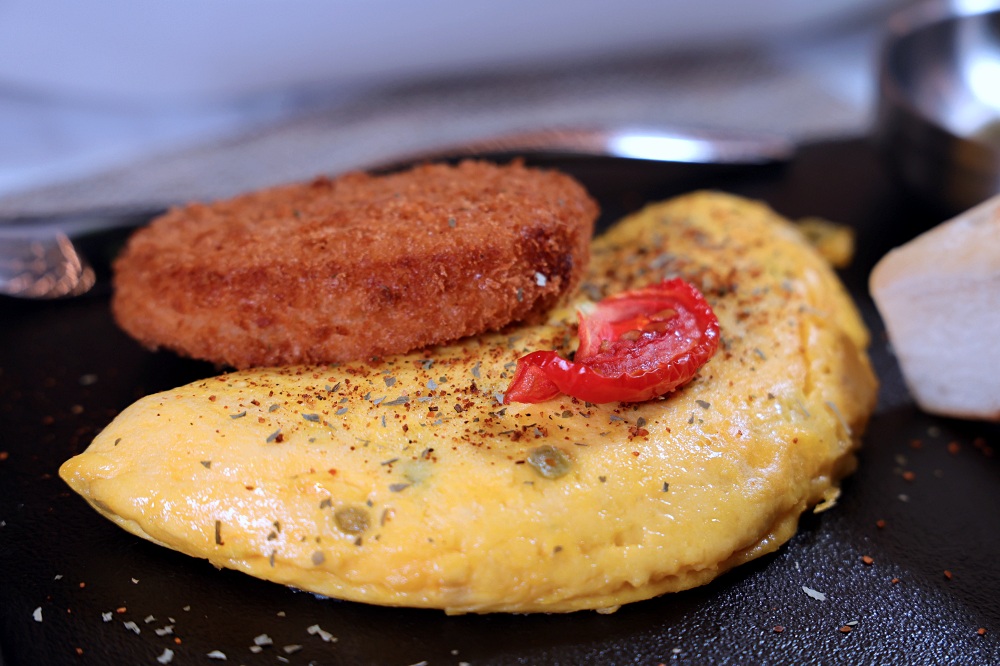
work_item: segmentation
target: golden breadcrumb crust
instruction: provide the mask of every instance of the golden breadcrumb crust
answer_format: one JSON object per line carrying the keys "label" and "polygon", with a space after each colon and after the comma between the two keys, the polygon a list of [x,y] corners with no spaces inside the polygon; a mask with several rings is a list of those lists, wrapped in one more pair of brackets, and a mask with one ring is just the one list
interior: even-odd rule
{"label": "golden breadcrumb crust", "polygon": [[143,344],[234,367],[346,361],[403,352],[539,318],[576,286],[586,266],[597,206],[581,186],[564,174],[528,168],[518,163],[503,166],[469,161],[456,165],[425,165],[383,177],[359,173],[273,188],[210,204],[193,204],[174,209],[135,234],[115,266],[113,311],[121,327]]}

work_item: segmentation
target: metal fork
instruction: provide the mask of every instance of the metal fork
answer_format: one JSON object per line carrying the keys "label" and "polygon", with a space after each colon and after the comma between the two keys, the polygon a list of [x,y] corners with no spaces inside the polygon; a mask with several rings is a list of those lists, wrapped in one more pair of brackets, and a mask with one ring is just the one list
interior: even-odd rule
{"label": "metal fork", "polygon": [[0,228],[0,293],[24,298],[49,299],[82,295],[91,289],[95,282],[95,271],[78,252],[66,234],[60,231],[33,230],[27,233],[23,228],[17,230]]}

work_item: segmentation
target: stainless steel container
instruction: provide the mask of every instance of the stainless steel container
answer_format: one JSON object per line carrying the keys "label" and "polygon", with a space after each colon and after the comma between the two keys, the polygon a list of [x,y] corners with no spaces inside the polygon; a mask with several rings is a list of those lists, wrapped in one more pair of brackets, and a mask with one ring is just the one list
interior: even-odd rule
{"label": "stainless steel container", "polygon": [[895,174],[912,190],[948,214],[964,210],[1000,192],[1000,0],[946,0],[913,5],[891,17],[881,55],[879,75],[879,98],[874,130],[875,139]]}

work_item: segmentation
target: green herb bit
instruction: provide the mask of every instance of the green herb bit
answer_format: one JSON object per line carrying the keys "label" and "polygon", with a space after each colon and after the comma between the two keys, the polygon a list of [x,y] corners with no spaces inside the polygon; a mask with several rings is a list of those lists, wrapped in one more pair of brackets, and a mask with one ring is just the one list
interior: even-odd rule
{"label": "green herb bit", "polygon": [[398,406],[405,405],[409,400],[408,396],[402,395],[394,399],[383,404],[387,406]]}
{"label": "green herb bit", "polygon": [[329,498],[325,498],[320,502],[319,507],[321,510],[332,506],[332,500]]}
{"label": "green herb bit", "polygon": [[359,535],[365,532],[368,528],[370,524],[370,519],[369,512],[361,507],[353,506],[346,506],[335,511],[333,519],[337,528],[346,534]]}
{"label": "green herb bit", "polygon": [[337,409],[335,413],[335,415],[341,416],[347,413],[348,409],[347,407],[342,407],[338,409]]}
{"label": "green herb bit", "polygon": [[706,410],[711,408],[711,403],[708,402],[704,400],[699,399],[695,401],[697,405]]}
{"label": "green herb bit", "polygon": [[636,426],[639,428],[644,428],[647,424],[647,420],[643,417],[639,417],[636,422]]}
{"label": "green herb bit", "polygon": [[277,403],[272,403],[268,408],[268,412],[270,413],[276,411],[281,406]]}
{"label": "green herb bit", "polygon": [[281,428],[279,428],[272,433],[265,439],[266,443],[273,443],[279,436],[281,432]]}
{"label": "green herb bit", "polygon": [[307,421],[317,423],[321,420],[319,415],[314,413],[302,413],[302,417]]}
{"label": "green herb bit", "polygon": [[383,379],[385,384],[387,387],[391,387],[396,384],[397,381],[395,377],[389,376],[385,376]]}
{"label": "green herb bit", "polygon": [[408,483],[394,483],[389,485],[389,490],[392,492],[400,492],[408,487],[412,484]]}
{"label": "green herb bit", "polygon": [[558,448],[550,445],[543,445],[533,448],[528,452],[527,463],[542,476],[549,479],[561,478],[571,470],[571,462],[565,453]]}
{"label": "green herb bit", "polygon": [[318,566],[322,564],[325,560],[325,556],[322,551],[317,550],[312,553],[311,560],[314,566]]}
{"label": "green herb bit", "polygon": [[236,419],[244,417],[247,415],[247,411],[245,410],[239,413],[230,414],[230,418],[232,419]]}
{"label": "green herb bit", "polygon": [[438,388],[438,384],[433,380],[435,379],[429,379],[426,385],[428,389],[433,390]]}
{"label": "green herb bit", "polygon": [[662,492],[668,492],[669,490],[669,484],[668,482],[664,482],[662,488]]}
{"label": "green herb bit", "polygon": [[212,464],[212,460],[204,460],[200,461],[201,465],[205,467],[206,469],[210,469]]}
{"label": "green herb bit", "polygon": [[221,535],[221,520],[216,520],[214,525],[215,541],[215,545],[224,545]]}
{"label": "green herb bit", "polygon": [[481,374],[480,370],[481,366],[481,361],[477,361],[471,370],[471,373],[475,379],[481,379]]}

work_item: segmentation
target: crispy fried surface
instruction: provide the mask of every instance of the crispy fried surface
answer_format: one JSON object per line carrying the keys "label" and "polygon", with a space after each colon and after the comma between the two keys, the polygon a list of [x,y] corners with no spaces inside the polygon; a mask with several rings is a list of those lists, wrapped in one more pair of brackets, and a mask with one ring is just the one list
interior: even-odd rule
{"label": "crispy fried surface", "polygon": [[332,362],[398,353],[538,318],[576,286],[585,267],[598,206],[571,177],[514,164],[502,166],[470,161],[457,166],[425,165],[398,174],[371,176],[361,173],[274,188],[207,205],[195,204],[172,210],[135,234],[115,266],[113,313],[123,329],[149,347],[165,347],[190,356],[240,368],[308,362]]}

